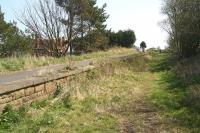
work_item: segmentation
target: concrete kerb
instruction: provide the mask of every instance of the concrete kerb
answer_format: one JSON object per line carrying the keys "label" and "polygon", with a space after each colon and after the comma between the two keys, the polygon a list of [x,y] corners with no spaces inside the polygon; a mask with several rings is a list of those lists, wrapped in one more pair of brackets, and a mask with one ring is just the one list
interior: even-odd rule
{"label": "concrete kerb", "polygon": [[14,82],[8,83],[1,86],[0,87],[0,95],[2,95],[9,92],[13,92],[18,90],[30,87],[42,84],[56,80],[62,79],[67,77],[82,73],[83,72],[89,71],[90,70],[96,67],[92,66],[85,66],[87,67],[80,68],[76,70],[70,71],[65,71],[67,72],[62,71],[62,73],[58,73],[54,74],[53,73],[49,75],[37,77],[32,77],[28,79],[21,80]]}

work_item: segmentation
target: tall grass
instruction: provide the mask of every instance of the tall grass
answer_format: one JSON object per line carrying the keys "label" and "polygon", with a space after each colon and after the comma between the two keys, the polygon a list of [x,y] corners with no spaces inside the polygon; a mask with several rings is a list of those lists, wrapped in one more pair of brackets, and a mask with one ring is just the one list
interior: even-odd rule
{"label": "tall grass", "polygon": [[114,48],[107,51],[101,51],[87,54],[78,56],[74,56],[70,57],[69,55],[65,57],[56,58],[54,57],[37,57],[29,55],[17,57],[1,58],[0,59],[0,75],[5,74],[9,73],[7,72],[12,72],[16,71],[32,69],[32,68],[44,66],[56,64],[62,64],[69,63],[70,60],[75,61],[79,61],[87,59],[98,58],[121,54],[129,54],[134,52],[134,50],[133,49],[119,48]]}
{"label": "tall grass", "polygon": [[188,70],[184,69],[184,68],[190,67],[193,62],[198,62],[198,58],[187,61],[186,65],[185,63],[182,70],[180,66],[176,68],[180,68],[178,75],[176,74],[177,70],[173,69],[176,67],[176,64],[170,56],[163,54],[156,54],[158,55],[154,55],[154,58],[159,55],[160,60],[155,60],[153,64],[152,65],[152,69],[150,70],[156,74],[157,80],[155,83],[155,87],[150,95],[149,100],[150,101],[162,112],[165,118],[173,120],[173,124],[177,126],[177,125],[185,130],[185,132],[199,133],[200,131],[200,110],[199,112],[200,106],[199,102],[200,98],[200,76],[195,74],[195,75],[190,74],[186,77],[180,77],[179,73],[184,73]]}

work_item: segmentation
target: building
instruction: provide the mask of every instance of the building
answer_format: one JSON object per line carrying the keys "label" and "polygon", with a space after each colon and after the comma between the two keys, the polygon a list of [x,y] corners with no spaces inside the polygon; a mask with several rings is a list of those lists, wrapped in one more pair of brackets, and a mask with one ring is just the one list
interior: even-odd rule
{"label": "building", "polygon": [[64,55],[67,51],[69,49],[69,45],[68,41],[64,39],[64,37],[52,40],[45,39],[41,38],[37,38],[36,36],[33,47],[33,54],[37,56],[53,56],[57,54],[62,55]]}

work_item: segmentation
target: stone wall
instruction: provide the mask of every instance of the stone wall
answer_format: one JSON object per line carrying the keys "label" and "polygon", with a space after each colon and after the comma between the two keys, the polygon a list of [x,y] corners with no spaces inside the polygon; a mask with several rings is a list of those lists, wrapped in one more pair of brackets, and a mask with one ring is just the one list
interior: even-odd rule
{"label": "stone wall", "polygon": [[[63,72],[62,75],[58,76],[56,76],[56,79],[52,80],[42,80],[39,84],[27,85],[26,87],[15,89],[17,88],[13,89],[11,88],[9,92],[9,90],[0,92],[0,111],[2,111],[5,106],[9,104],[15,108],[19,107],[23,105],[30,105],[30,104],[35,102],[44,100],[49,98],[49,96],[52,96],[56,90],[58,84],[63,84],[67,83],[69,78],[74,75],[86,72],[94,68],[95,67],[90,66],[90,67],[88,66],[83,69],[76,70],[69,72]],[[46,78],[49,79],[51,78]]]}

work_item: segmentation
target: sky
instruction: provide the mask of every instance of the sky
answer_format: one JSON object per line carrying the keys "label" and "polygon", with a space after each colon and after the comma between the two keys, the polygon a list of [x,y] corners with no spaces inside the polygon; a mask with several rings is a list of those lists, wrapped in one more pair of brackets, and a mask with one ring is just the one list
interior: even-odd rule
{"label": "sky", "polygon": [[[137,40],[135,44],[137,46],[139,46],[142,41],[145,41],[148,47],[149,48],[153,47],[155,48],[159,47],[164,48],[167,46],[166,39],[167,41],[167,36],[166,32],[162,30],[158,23],[162,21],[164,18],[160,11],[161,7],[162,0],[97,0],[97,5],[101,6],[105,3],[107,4],[106,11],[108,15],[109,13],[109,17],[106,23],[108,29],[112,29],[114,31],[131,29],[135,32]],[[16,17],[19,12],[22,12],[25,7],[26,3],[26,0],[0,0],[0,5],[2,9],[2,10],[5,14],[5,18],[8,22],[13,20],[17,21],[17,17]],[[18,24],[19,27],[22,27],[22,24]]]}

